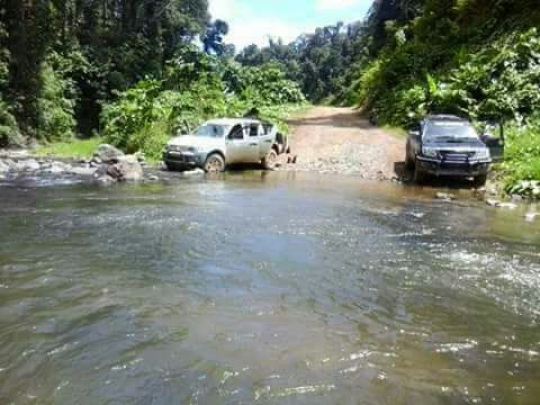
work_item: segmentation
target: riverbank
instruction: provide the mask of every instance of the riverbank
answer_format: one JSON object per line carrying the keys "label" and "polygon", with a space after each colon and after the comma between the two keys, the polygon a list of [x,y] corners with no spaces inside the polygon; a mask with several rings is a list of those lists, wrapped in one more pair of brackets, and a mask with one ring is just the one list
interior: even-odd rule
{"label": "riverbank", "polygon": [[[320,174],[348,175],[371,181],[387,181],[412,184],[412,173],[406,170],[403,160],[404,156],[406,137],[389,128],[379,128],[372,125],[357,110],[349,108],[312,107],[308,109],[298,111],[286,122],[290,129],[290,142],[292,154],[282,156],[277,170],[291,172],[312,172]],[[59,143],[37,148],[30,151],[0,151],[0,178],[4,183],[26,178],[58,179],[77,182],[93,182],[108,183],[119,179],[124,180],[156,181],[184,177],[202,173],[198,171],[182,174],[161,170],[160,162],[148,162],[139,155],[129,158],[127,164],[140,164],[140,168],[135,166],[136,174],[127,178],[119,173],[109,171],[110,163],[119,164],[118,159],[114,159],[106,165],[101,158],[95,159],[96,151],[102,141],[99,137],[86,140],[79,140],[68,143]],[[454,189],[467,189],[485,197],[486,201],[498,201],[494,206],[504,207],[505,200],[513,199],[512,203],[528,200],[513,193],[508,193],[504,186],[504,180],[499,172],[494,172],[485,188],[476,191],[470,182],[454,180],[434,180],[426,186],[433,188],[435,194],[440,193],[451,196]],[[123,155],[121,151],[114,152]]]}
{"label": "riverbank", "polygon": [[130,181],[152,182],[203,174],[202,169],[183,173],[178,173],[162,170],[161,165],[154,162],[146,162],[142,154],[126,155],[109,145],[100,145],[91,153],[87,153],[81,156],[74,157],[67,154],[53,155],[42,155],[40,149],[34,150],[0,150],[0,185],[28,184],[49,185],[86,183],[111,184],[115,182]]}

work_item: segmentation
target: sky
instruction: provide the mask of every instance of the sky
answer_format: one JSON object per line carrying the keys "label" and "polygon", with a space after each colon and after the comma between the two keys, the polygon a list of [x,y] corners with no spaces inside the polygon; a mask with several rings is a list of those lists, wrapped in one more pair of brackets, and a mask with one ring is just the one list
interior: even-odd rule
{"label": "sky", "polygon": [[311,32],[318,27],[335,24],[339,21],[347,23],[363,19],[374,0],[209,0],[212,18],[225,20],[229,24],[230,30],[229,34],[226,38],[226,42],[235,44],[238,51],[242,48],[253,43],[262,46],[267,45],[269,38],[282,38],[285,43],[289,43],[301,34]]}

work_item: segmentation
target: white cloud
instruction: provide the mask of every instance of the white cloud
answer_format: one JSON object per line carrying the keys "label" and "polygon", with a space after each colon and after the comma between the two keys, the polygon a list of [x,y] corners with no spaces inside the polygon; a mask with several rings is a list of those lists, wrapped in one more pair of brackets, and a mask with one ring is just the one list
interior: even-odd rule
{"label": "white cloud", "polygon": [[316,6],[317,10],[321,11],[336,10],[340,10],[357,6],[364,2],[361,0],[317,0]]}
{"label": "white cloud", "polygon": [[300,26],[296,24],[290,24],[280,20],[259,15],[252,9],[237,0],[210,0],[210,4],[209,11],[213,18],[217,18],[225,20],[229,25],[229,33],[226,38],[226,41],[234,44],[238,51],[250,44],[255,44],[261,47],[267,45],[270,38],[276,39],[281,38],[285,43],[289,43],[301,34],[305,32],[313,31],[316,27],[308,25]]}
{"label": "white cloud", "polygon": [[[302,34],[312,32],[319,26],[309,21],[315,20],[307,18],[299,23],[290,22],[275,16],[262,15],[250,4],[244,0],[209,0],[209,10],[212,17],[221,19],[229,23],[229,33],[225,39],[229,43],[233,43],[238,51],[250,44],[255,44],[261,47],[267,45],[270,38],[276,39],[281,38],[285,43],[289,43]],[[373,0],[313,0],[314,9],[305,12],[318,13],[325,11],[343,9],[354,6],[371,4]],[[355,15],[348,19],[343,19],[345,23],[357,20]],[[291,7],[294,7],[294,0],[291,0]],[[328,21],[328,25],[333,23],[337,21]],[[281,11],[286,15],[286,10]]]}
{"label": "white cloud", "polygon": [[298,26],[281,22],[276,20],[265,19],[261,19],[252,19],[248,21],[244,21],[232,25],[227,40],[235,44],[238,50],[250,44],[255,44],[261,47],[268,45],[270,38],[277,40],[281,38],[285,44],[291,42],[304,32],[314,31],[315,27],[306,27],[302,28]]}

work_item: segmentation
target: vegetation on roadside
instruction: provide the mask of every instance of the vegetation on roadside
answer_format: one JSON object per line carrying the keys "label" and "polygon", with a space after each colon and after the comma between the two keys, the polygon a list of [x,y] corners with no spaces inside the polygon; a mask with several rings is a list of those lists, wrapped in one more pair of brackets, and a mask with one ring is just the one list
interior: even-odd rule
{"label": "vegetation on roadside", "polygon": [[507,133],[506,154],[505,162],[501,166],[501,172],[504,174],[506,183],[506,191],[511,194],[521,194],[531,197],[540,198],[540,118],[532,118],[529,123],[522,126],[513,125]]}
{"label": "vegetation on roadside", "polygon": [[50,143],[39,147],[34,151],[38,155],[45,156],[49,155],[62,158],[77,158],[86,159],[91,158],[98,147],[103,141],[100,137],[94,137],[87,139],[75,139],[67,141]]}
{"label": "vegetation on roadside", "polygon": [[[391,21],[384,21],[385,5],[390,5],[390,1],[378,1],[372,10],[371,23],[379,26],[380,48],[359,72],[358,78],[348,91],[353,99],[367,109],[376,111],[380,123],[405,127],[422,116],[432,112],[453,113],[471,118],[475,122],[496,120],[504,123],[507,139],[505,163],[499,166],[508,192],[535,195],[530,188],[530,180],[540,180],[540,119],[535,113],[540,107],[540,33],[537,28],[540,22],[540,11],[533,1],[527,0],[487,2],[478,0],[429,0],[412,2],[407,17],[402,7],[393,14],[402,17]],[[523,180],[528,181],[523,188]]]}

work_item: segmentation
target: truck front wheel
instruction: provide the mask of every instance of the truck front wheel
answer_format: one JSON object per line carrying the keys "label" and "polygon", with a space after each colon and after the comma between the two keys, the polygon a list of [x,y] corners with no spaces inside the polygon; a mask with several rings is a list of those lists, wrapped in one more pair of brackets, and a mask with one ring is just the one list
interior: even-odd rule
{"label": "truck front wheel", "polygon": [[477,176],[474,179],[474,184],[476,188],[479,188],[484,187],[487,181],[487,175],[485,174]]}
{"label": "truck front wheel", "polygon": [[427,176],[425,172],[421,170],[420,165],[417,164],[415,167],[414,176],[414,182],[418,184],[422,184],[425,183]]}
{"label": "truck front wheel", "polygon": [[219,173],[224,171],[225,169],[225,161],[221,155],[216,153],[209,155],[205,162],[203,168],[205,172],[210,173]]}

